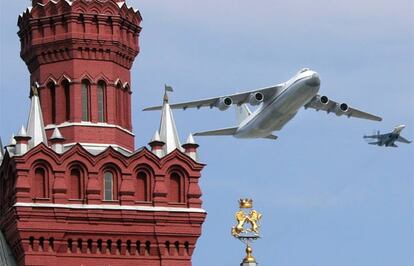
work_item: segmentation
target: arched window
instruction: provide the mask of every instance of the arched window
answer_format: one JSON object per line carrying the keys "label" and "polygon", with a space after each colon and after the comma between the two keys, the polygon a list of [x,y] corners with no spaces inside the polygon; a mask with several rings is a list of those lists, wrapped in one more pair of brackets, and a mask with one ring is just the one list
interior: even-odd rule
{"label": "arched window", "polygon": [[174,172],[170,175],[169,190],[168,196],[169,202],[172,202],[177,203],[182,202],[182,197],[181,195],[182,191],[182,187],[181,189],[182,184],[180,175]]}
{"label": "arched window", "polygon": [[54,83],[53,82],[49,82],[47,86],[48,90],[50,91],[51,101],[51,122],[52,124],[56,124],[56,104],[57,106],[56,99],[56,87]]}
{"label": "arched window", "polygon": [[148,189],[147,185],[148,183],[147,179],[147,175],[145,172],[141,171],[140,171],[137,176],[136,189],[136,200],[139,201],[148,201]]}
{"label": "arched window", "polygon": [[62,92],[63,97],[62,104],[64,105],[62,108],[63,112],[64,110],[64,115],[63,117],[65,121],[69,121],[70,119],[70,110],[71,112],[70,105],[70,84],[68,80],[66,79],[64,79],[61,84],[62,90],[63,88],[63,94]]}
{"label": "arched window", "polygon": [[70,175],[70,198],[73,199],[81,199],[82,197],[82,181],[81,172],[79,169],[75,168],[76,169],[72,169]]}
{"label": "arched window", "polygon": [[98,82],[97,91],[97,97],[98,115],[98,122],[106,122],[106,111],[105,97],[106,85],[104,81],[100,81]]}
{"label": "arched window", "polygon": [[89,106],[90,98],[90,84],[88,80],[83,80],[82,83],[82,92],[81,90],[82,98],[82,121],[90,121],[90,114],[89,110],[90,110]]}
{"label": "arched window", "polygon": [[105,172],[104,173],[104,200],[114,200],[114,177],[112,172],[111,171],[107,171]]}
{"label": "arched window", "polygon": [[36,198],[47,198],[47,181],[46,172],[44,168],[40,167],[38,168],[36,168],[32,186],[33,192],[33,196]]}

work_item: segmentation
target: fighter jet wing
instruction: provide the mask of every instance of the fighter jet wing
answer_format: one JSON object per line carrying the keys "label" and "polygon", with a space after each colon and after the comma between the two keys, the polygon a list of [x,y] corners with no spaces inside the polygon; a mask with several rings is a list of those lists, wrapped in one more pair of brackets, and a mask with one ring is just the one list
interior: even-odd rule
{"label": "fighter jet wing", "polygon": [[382,118],[378,116],[359,110],[355,108],[350,107],[345,103],[338,103],[335,101],[331,100],[324,96],[316,95],[310,102],[305,105],[305,108],[312,108],[318,110],[316,111],[322,110],[328,113],[332,112],[339,116],[344,115],[348,117],[353,117],[371,120],[376,121],[382,121]]}
{"label": "fighter jet wing", "polygon": [[410,141],[401,136],[400,136],[395,140],[403,143],[405,143],[409,144],[413,141]]}
{"label": "fighter jet wing", "polygon": [[[282,90],[284,88],[284,84],[277,84],[277,85],[249,91],[245,92],[227,95],[211,98],[174,104],[170,104],[170,107],[174,109],[180,109],[195,108],[199,109],[202,107],[209,107],[211,108],[216,107],[220,108],[222,104],[226,107],[227,107],[233,104],[239,105],[250,102],[251,97],[258,97],[257,101],[266,101],[270,99],[275,95],[279,94]],[[144,109],[143,111],[161,110],[163,106],[156,106],[150,107]],[[259,98],[262,97],[262,99]]]}

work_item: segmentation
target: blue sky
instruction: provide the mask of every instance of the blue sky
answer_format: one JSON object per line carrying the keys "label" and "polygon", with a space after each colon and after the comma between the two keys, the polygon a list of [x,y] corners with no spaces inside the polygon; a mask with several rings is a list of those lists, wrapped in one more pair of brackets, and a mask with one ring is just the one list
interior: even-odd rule
{"label": "blue sky", "polygon": [[[322,80],[320,93],[341,102],[383,116],[383,123],[340,117],[310,110],[301,110],[296,117],[278,133],[278,141],[260,140],[240,140],[224,137],[198,138],[200,157],[206,164],[201,181],[204,204],[208,214],[193,260],[195,266],[222,265],[238,265],[243,256],[244,247],[229,235],[238,199],[242,197],[254,197],[256,209],[263,212],[262,228],[263,238],[254,245],[254,253],[260,265],[295,266],[365,266],[414,265],[414,145],[401,145],[399,149],[383,148],[367,145],[361,137],[375,130],[388,131],[398,124],[407,124],[402,135],[414,140],[414,4],[411,0],[381,1],[332,1],[326,0],[260,1],[234,0],[190,1],[129,0],[129,4],[139,9],[144,19],[141,37],[141,53],[133,66],[133,123],[137,147],[145,145],[159,125],[159,112],[141,112],[144,107],[161,103],[164,83],[172,85],[176,91],[170,96],[172,102],[208,97],[267,86],[287,80],[302,67],[309,67],[319,72]],[[0,60],[0,135],[5,142],[27,120],[29,81],[28,71],[20,58],[16,24],[18,15],[30,1],[0,1]],[[223,112],[215,110],[186,110],[173,113],[183,141],[190,132],[233,126],[236,122],[234,109]]]}

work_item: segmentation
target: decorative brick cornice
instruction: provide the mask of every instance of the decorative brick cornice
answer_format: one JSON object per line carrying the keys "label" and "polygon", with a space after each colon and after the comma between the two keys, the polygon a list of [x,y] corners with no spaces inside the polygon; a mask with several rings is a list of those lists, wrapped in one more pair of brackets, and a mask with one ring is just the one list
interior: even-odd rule
{"label": "decorative brick cornice", "polygon": [[19,18],[18,25],[20,29],[18,34],[21,40],[21,56],[28,66],[31,73],[39,67],[39,65],[73,59],[101,60],[114,62],[128,69],[132,67],[133,60],[139,53],[138,37],[141,30],[140,23],[142,19],[139,11],[129,8],[124,4],[120,4],[112,0],[103,1],[97,0],[90,1],[80,0],[70,2],[63,0],[49,1],[44,4],[36,3],[32,9],[27,9]]}

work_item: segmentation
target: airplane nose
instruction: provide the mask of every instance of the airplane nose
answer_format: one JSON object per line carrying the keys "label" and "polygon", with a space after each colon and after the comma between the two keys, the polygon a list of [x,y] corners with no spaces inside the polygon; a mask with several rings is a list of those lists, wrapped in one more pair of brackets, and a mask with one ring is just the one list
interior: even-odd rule
{"label": "airplane nose", "polygon": [[311,76],[306,80],[306,84],[310,86],[315,87],[320,85],[320,78],[318,73],[313,73],[312,76]]}

